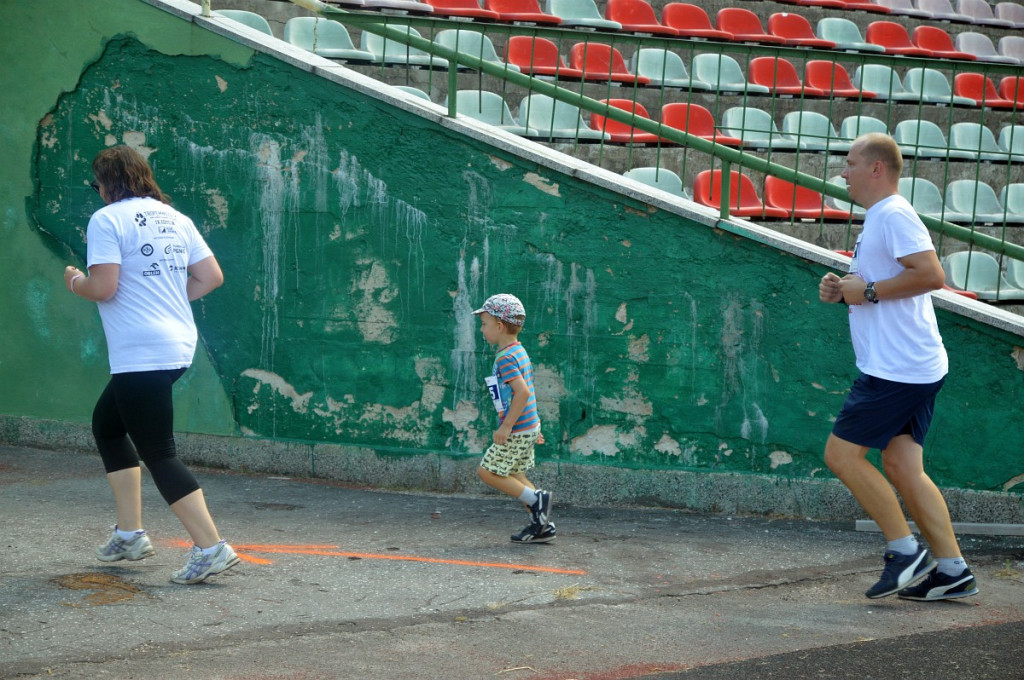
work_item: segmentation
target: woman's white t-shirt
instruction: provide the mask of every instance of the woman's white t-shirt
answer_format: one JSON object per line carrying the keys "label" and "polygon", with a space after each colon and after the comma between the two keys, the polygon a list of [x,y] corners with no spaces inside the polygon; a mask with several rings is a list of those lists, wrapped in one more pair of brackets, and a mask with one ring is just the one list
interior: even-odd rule
{"label": "woman's white t-shirt", "polygon": [[117,290],[113,297],[98,304],[108,348],[111,373],[165,370],[191,366],[197,340],[197,333],[186,291],[188,267],[213,254],[190,219],[168,205],[151,198],[131,198],[108,205],[92,215],[87,230],[87,265],[118,264],[120,268]]}
{"label": "woman's white t-shirt", "polygon": [[[914,384],[926,384],[938,381],[948,372],[948,358],[940,335],[930,293],[907,298],[882,300],[877,304],[867,302],[849,307],[851,336],[859,370],[865,374],[892,381]],[[893,195],[873,205],[865,215],[864,227],[855,247],[851,270],[867,282],[875,282],[893,277],[905,270],[897,258],[934,249],[927,230],[908,201],[899,195]]]}

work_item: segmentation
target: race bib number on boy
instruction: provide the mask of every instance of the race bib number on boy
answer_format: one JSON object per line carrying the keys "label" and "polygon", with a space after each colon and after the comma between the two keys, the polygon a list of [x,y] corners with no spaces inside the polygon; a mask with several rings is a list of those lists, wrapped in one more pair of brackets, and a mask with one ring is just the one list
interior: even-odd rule
{"label": "race bib number on boy", "polygon": [[500,414],[504,413],[505,409],[502,401],[498,379],[497,377],[492,375],[485,378],[486,385],[493,404],[497,412]]}

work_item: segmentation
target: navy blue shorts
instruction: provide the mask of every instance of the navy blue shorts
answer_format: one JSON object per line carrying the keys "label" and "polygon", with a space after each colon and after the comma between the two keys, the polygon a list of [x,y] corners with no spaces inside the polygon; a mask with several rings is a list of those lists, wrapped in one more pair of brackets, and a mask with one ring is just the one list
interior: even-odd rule
{"label": "navy blue shorts", "polygon": [[909,433],[915,442],[922,446],[931,422],[935,398],[945,381],[945,377],[932,384],[910,384],[891,381],[861,373],[855,382],[834,424],[832,434],[844,440],[862,446],[884,450],[895,436]]}

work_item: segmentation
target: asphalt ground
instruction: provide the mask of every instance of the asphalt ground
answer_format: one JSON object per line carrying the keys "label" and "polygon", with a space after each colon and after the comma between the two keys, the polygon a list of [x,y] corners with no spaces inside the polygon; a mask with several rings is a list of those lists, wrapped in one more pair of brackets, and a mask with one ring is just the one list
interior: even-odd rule
{"label": "asphalt ground", "polygon": [[0,446],[0,678],[203,678],[232,680],[352,678],[566,680],[784,678],[1024,679],[1024,546],[1020,537],[962,537],[962,547],[979,580],[979,596],[941,603],[865,599],[863,592],[881,573],[882,536],[854,531],[854,524],[696,514],[662,509],[561,506],[554,488],[557,540],[547,545],[513,545],[508,537],[528,519],[514,501],[494,495],[414,494],[362,489],[320,481],[197,470],[219,530],[244,559],[237,567],[196,586],[179,586],[167,579],[185,561],[187,536],[145,476],[143,514],[157,554],[139,562],[100,563],[93,555],[114,522],[113,503],[98,457]]}

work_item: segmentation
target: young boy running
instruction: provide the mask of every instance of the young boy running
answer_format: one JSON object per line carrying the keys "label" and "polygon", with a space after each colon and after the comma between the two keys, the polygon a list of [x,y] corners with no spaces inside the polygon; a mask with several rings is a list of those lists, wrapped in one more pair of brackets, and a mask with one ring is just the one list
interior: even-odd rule
{"label": "young boy running", "polygon": [[532,364],[518,337],[525,321],[525,309],[520,300],[511,294],[497,294],[488,298],[480,309],[472,312],[480,318],[480,331],[488,343],[499,348],[491,374],[486,380],[489,392],[499,416],[499,426],[493,435],[493,443],[486,451],[478,469],[478,475],[484,483],[521,501],[531,511],[531,524],[510,538],[514,543],[544,543],[555,539],[555,525],[549,521],[552,493],[536,488],[524,474],[535,466],[534,445],[543,442],[535,396]]}

